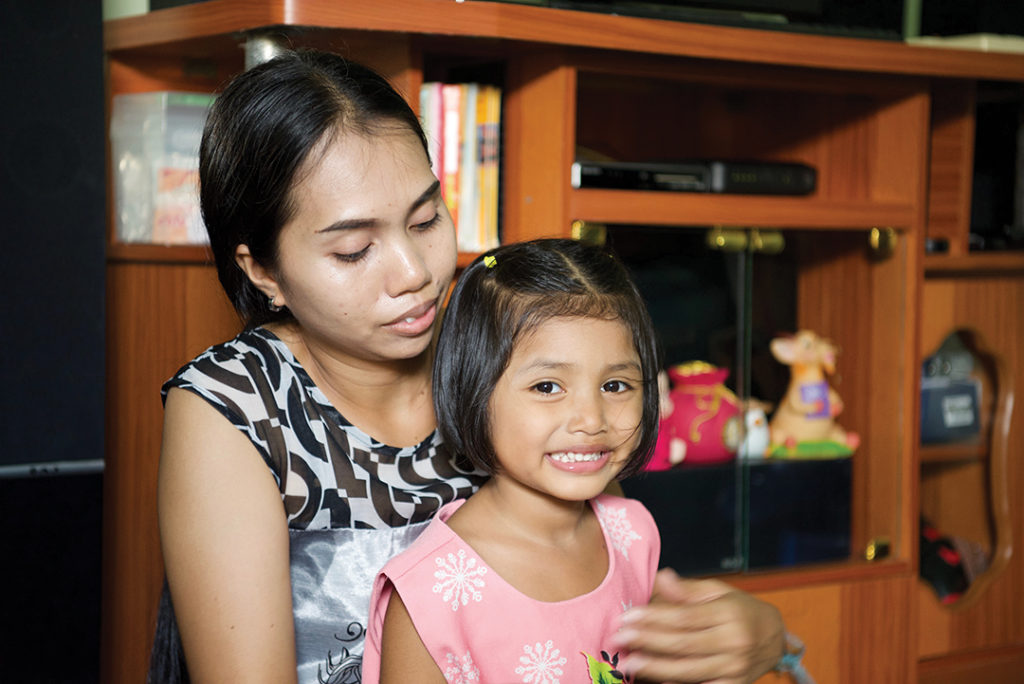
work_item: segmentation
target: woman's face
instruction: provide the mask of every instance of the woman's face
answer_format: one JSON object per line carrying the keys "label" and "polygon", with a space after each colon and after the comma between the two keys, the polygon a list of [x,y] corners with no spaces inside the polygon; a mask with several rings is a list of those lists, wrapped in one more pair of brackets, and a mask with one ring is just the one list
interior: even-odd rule
{"label": "woman's face", "polygon": [[375,361],[409,359],[421,354],[430,343],[435,320],[455,270],[457,252],[453,225],[419,138],[406,128],[395,128],[365,136],[348,132],[322,142],[298,176],[293,193],[294,215],[284,226],[279,237],[277,267],[273,275],[278,288],[277,304],[287,306],[311,342],[327,345],[332,351],[357,359]]}

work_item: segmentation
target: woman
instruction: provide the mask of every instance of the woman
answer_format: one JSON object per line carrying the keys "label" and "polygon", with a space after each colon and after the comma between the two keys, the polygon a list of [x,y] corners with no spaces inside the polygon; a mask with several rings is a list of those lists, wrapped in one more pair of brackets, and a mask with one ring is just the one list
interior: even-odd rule
{"label": "woman", "polygon": [[[484,475],[454,463],[436,434],[431,392],[432,337],[442,300],[456,268],[454,229],[431,169],[420,124],[401,96],[374,72],[330,54],[308,51],[285,55],[242,74],[218,97],[207,123],[200,154],[201,204],[221,282],[247,327],[238,337],[199,356],[165,384],[165,423],[157,502],[167,577],[189,670],[194,681],[357,682],[372,579],[384,562],[409,545],[443,504],[476,491]],[[656,680],[746,682],[772,667],[783,651],[782,624],[776,609],[715,581],[687,582],[665,575],[655,587],[656,602],[632,616],[627,636],[642,675]]]}

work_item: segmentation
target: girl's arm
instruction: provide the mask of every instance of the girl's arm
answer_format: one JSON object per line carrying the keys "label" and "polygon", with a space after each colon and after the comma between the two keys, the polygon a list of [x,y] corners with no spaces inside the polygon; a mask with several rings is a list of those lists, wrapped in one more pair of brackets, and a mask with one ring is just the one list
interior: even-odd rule
{"label": "girl's arm", "polygon": [[165,568],[191,679],[193,683],[258,682],[288,683],[297,681],[290,583],[287,523],[279,491],[270,471],[250,441],[203,399],[185,390],[171,389],[166,399],[162,447],[158,483],[158,511]]}
{"label": "girl's arm", "polygon": [[775,667],[785,651],[785,630],[780,614],[774,606],[716,580],[683,580],[669,569],[658,572],[651,604],[630,610],[623,618],[623,629],[618,633],[620,644],[633,652],[619,665],[642,678],[657,681],[687,682],[698,681],[719,684],[748,684]]}
{"label": "girl's arm", "polygon": [[418,634],[407,610],[397,591],[392,590],[385,614],[381,636],[381,668],[380,684],[403,684],[414,681],[420,684],[444,684],[446,680],[424,645]]}

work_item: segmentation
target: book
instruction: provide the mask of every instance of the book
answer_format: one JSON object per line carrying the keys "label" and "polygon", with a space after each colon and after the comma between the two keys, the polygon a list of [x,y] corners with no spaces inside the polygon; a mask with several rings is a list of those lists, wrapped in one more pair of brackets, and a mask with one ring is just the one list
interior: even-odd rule
{"label": "book", "polygon": [[453,221],[458,226],[459,192],[460,188],[459,181],[462,131],[461,124],[461,110],[462,88],[460,84],[442,84],[442,119],[440,128],[442,157],[440,178],[442,194]]}
{"label": "book", "polygon": [[481,248],[479,232],[478,147],[478,103],[479,85],[475,83],[461,84],[460,114],[461,137],[460,142],[460,161],[457,234],[458,250],[465,252],[478,252]]}
{"label": "book", "polygon": [[501,89],[487,84],[424,82],[419,93],[420,115],[426,137],[433,170],[441,183],[442,195],[456,227],[458,250],[465,252],[480,252],[500,244],[499,233]]}
{"label": "book", "polygon": [[499,198],[500,139],[501,97],[500,89],[494,86],[484,86],[481,90],[482,109],[479,130],[479,149],[478,168],[480,201],[479,208],[480,223],[479,227],[481,251],[500,245],[498,230]]}
{"label": "book", "polygon": [[441,82],[427,82],[421,86],[419,98],[419,110],[421,123],[427,143],[427,148],[432,170],[437,178],[441,179],[443,175],[442,166],[441,132],[442,110]]}

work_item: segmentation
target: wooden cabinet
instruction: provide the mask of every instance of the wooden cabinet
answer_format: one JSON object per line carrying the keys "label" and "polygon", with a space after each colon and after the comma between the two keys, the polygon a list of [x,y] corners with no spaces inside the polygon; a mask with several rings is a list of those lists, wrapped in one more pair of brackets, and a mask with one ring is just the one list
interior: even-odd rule
{"label": "wooden cabinet", "polygon": [[[952,78],[935,84],[933,94],[928,237],[948,242],[948,252],[925,257],[922,286],[920,350],[923,356],[933,353],[949,334],[962,333],[987,359],[977,439],[945,448],[921,448],[919,497],[922,513],[943,533],[971,541],[984,551],[989,569],[972,583],[962,599],[944,606],[926,583],[917,586],[918,644],[920,682],[952,684],[969,681],[1012,682],[1019,680],[1024,661],[1024,601],[1024,562],[1020,540],[1024,522],[1020,441],[1024,438],[1024,424],[1019,407],[1014,408],[1014,394],[1024,387],[1024,359],[1021,342],[1024,325],[1024,252],[972,252],[969,248],[972,196],[972,162],[975,150],[978,92],[986,83]],[[1015,89],[1018,103],[1024,98],[1019,76],[999,86]]]}
{"label": "wooden cabinet", "polygon": [[[981,78],[1024,82],[1024,57],[918,47],[895,43],[709,26],[487,2],[435,0],[280,1],[213,0],[106,23],[108,95],[169,89],[212,92],[243,67],[243,41],[255,31],[275,30],[293,44],[331,49],[378,67],[413,101],[421,83],[474,67],[495,75],[503,87],[502,240],[573,234],[574,221],[618,226],[620,236],[632,225],[695,230],[715,226],[781,231],[793,247],[793,286],[789,303],[795,324],[827,333],[842,347],[844,422],[864,436],[852,463],[850,554],[837,563],[726,575],[726,579],[777,604],[791,629],[808,643],[807,663],[818,682],[915,681],[918,655],[933,659],[964,649],[994,648],[1002,657],[1024,647],[1020,600],[1024,573],[1014,564],[967,616],[931,605],[917,583],[917,539],[921,484],[918,443],[919,369],[931,329],[978,319],[990,343],[1008,351],[1022,332],[1020,277],[1024,258],[1002,255],[998,274],[964,248],[943,257],[924,257],[924,236],[964,236],[970,202],[970,88]],[[144,674],[162,573],[154,503],[161,420],[158,386],[198,351],[233,334],[239,325],[220,289],[204,248],[120,244],[111,238],[108,250],[108,444],[105,503],[103,682],[138,682]],[[818,170],[818,190],[805,198],[572,189],[569,169],[580,147],[627,161],[676,158],[740,157],[803,162]],[[973,629],[986,621],[986,609],[1005,616],[997,628]],[[1006,351],[1017,384],[1024,361]],[[988,273],[976,283],[959,278],[964,270]],[[1016,464],[1006,474],[1020,488],[1022,474]],[[1017,499],[1010,516],[1022,516]]]}

